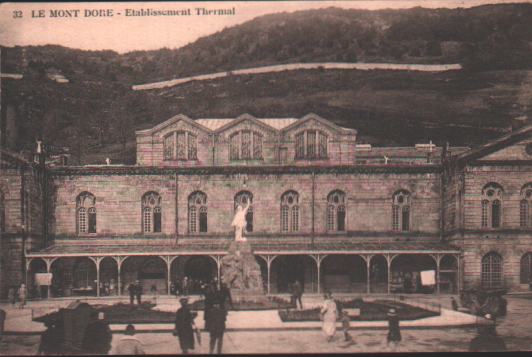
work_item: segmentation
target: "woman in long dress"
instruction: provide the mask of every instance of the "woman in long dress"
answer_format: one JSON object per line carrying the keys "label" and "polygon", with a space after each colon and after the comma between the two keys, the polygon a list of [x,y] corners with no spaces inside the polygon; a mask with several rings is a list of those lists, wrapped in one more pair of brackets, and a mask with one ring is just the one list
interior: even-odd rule
{"label": "woman in long dress", "polygon": [[331,342],[336,332],[337,310],[337,306],[335,302],[332,298],[331,292],[330,294],[329,292],[324,295],[325,300],[321,308],[321,314],[323,319],[322,330],[327,338],[327,342]]}
{"label": "woman in long dress", "polygon": [[235,229],[235,241],[246,241],[246,239],[243,235],[244,230],[247,224],[246,217],[246,215],[248,211],[250,206],[251,205],[248,201],[246,207],[243,207],[239,204],[236,211],[234,218],[231,224]]}

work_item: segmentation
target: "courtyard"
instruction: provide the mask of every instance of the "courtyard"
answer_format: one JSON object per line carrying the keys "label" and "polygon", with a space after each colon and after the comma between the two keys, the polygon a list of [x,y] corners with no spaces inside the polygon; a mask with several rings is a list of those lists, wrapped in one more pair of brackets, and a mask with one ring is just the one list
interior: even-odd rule
{"label": "courtyard", "polygon": [[[345,348],[339,329],[333,342],[327,343],[316,324],[307,328],[273,329],[264,328],[263,321],[249,322],[249,328],[235,328],[231,326],[231,321],[238,321],[238,315],[243,312],[231,312],[224,341],[223,353],[334,353],[381,352],[390,351],[386,345],[387,330],[381,327],[365,328],[353,328],[350,332],[356,343]],[[471,341],[477,334],[476,327],[409,328],[403,325],[402,333],[403,339],[399,349],[400,352],[424,352],[467,351]],[[532,297],[528,295],[506,295],[508,302],[508,315],[497,320],[497,332],[504,340],[508,349],[521,351],[532,350],[532,333],[524,316],[528,315],[532,309]],[[180,353],[178,341],[169,331],[164,329],[158,330],[152,329],[143,331],[136,336],[143,342],[147,354],[171,354]],[[32,355],[36,354],[40,337],[37,331],[22,334],[6,334],[0,343],[0,355]],[[208,333],[202,331],[202,345],[196,347],[195,353],[208,353]],[[449,296],[427,296],[426,299],[434,302],[441,303],[443,307],[449,307]],[[113,345],[123,336],[117,326],[114,330]],[[253,330],[253,325],[262,326]],[[255,315],[259,321],[261,315]]]}

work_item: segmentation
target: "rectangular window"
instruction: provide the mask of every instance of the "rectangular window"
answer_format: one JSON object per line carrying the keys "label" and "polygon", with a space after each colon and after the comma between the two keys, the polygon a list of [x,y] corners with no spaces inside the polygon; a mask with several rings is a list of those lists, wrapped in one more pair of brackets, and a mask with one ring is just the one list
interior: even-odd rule
{"label": "rectangular window", "polygon": [[169,160],[173,159],[174,145],[174,136],[175,135],[171,134],[164,138],[164,158],[165,160]]}
{"label": "rectangular window", "polygon": [[251,151],[252,147],[251,136],[251,132],[249,131],[242,131],[241,133],[242,137],[241,150],[242,154],[241,158],[244,159],[251,159]]}
{"label": "rectangular window", "polygon": [[288,230],[288,206],[283,205],[281,208],[281,229],[283,232],[287,232]]}
{"label": "rectangular window", "polygon": [[409,230],[409,226],[410,210],[408,206],[404,206],[402,210],[402,231],[407,231]]}
{"label": "rectangular window", "polygon": [[327,211],[327,230],[330,231],[334,231],[335,229],[335,208],[333,205],[329,205]]}
{"label": "rectangular window", "polygon": [[307,158],[311,159],[316,158],[316,132],[314,131],[308,131],[307,134]]}
{"label": "rectangular window", "polygon": [[147,233],[151,232],[151,211],[149,208],[145,208],[147,209],[144,209],[144,226],[143,228],[145,233]]}
{"label": "rectangular window", "polygon": [[522,200],[520,204],[520,226],[523,227],[527,227],[529,223],[528,224],[529,214],[529,206],[528,201],[524,200]]}
{"label": "rectangular window", "polygon": [[187,160],[187,152],[186,133],[184,132],[178,132],[177,135],[177,159],[180,160]]}
{"label": "rectangular window", "polygon": [[88,210],[88,233],[96,233],[96,213],[94,209],[92,208]]}
{"label": "rectangular window", "polygon": [[256,132],[254,132],[253,135],[253,158],[256,159],[262,159],[262,135]]}
{"label": "rectangular window", "polygon": [[293,206],[295,207],[292,207],[292,216],[291,229],[294,233],[295,232],[299,231],[299,210],[297,206]]}
{"label": "rectangular window", "polygon": [[500,226],[500,217],[501,213],[500,206],[500,201],[496,200],[492,202],[492,227],[495,228],[499,228]]}
{"label": "rectangular window", "polygon": [[288,152],[287,148],[280,148],[279,150],[280,160],[280,164],[287,164],[288,160]]}
{"label": "rectangular window", "polygon": [[327,150],[327,144],[328,146],[327,140],[327,136],[324,134],[320,132],[319,134],[319,138],[318,157],[321,158],[327,158],[328,155]]}
{"label": "rectangular window", "polygon": [[153,230],[154,232],[159,233],[161,232],[161,223],[162,219],[161,214],[161,210],[158,206],[157,208],[154,208],[153,219],[153,224],[154,228]]}
{"label": "rectangular window", "polygon": [[239,134],[233,134],[230,138],[230,160],[238,160],[239,158],[239,151],[240,153],[239,146]]}
{"label": "rectangular window", "polygon": [[339,206],[337,210],[337,230],[340,231],[345,231],[345,207],[343,206]]}
{"label": "rectangular window", "polygon": [[204,233],[208,232],[207,231],[207,209],[204,207],[203,206],[200,210],[199,217],[199,232]]}
{"label": "rectangular window", "polygon": [[188,136],[188,159],[191,160],[196,160],[197,158],[197,141],[196,136],[189,133]]}
{"label": "rectangular window", "polygon": [[189,208],[189,232],[191,233],[195,233],[196,231],[196,207],[193,206]]}
{"label": "rectangular window", "polygon": [[483,202],[482,200],[482,205],[481,222],[481,226],[484,227],[488,227],[488,203],[490,203],[486,200],[484,200]]}
{"label": "rectangular window", "polygon": [[296,154],[295,152],[296,159],[303,159],[305,155],[304,148],[305,150],[304,143],[304,133],[301,133],[295,136]]}
{"label": "rectangular window", "polygon": [[395,205],[392,208],[392,229],[395,231],[399,231],[399,206]]}

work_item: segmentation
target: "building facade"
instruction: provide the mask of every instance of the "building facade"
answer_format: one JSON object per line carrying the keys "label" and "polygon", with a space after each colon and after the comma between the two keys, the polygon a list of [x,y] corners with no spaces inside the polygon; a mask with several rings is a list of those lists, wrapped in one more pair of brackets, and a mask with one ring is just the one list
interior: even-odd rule
{"label": "building facade", "polygon": [[[357,145],[355,130],[340,127],[314,113],[298,118],[257,118],[244,114],[236,119],[191,119],[181,114],[147,130],[137,131],[137,165],[46,166],[25,162],[35,173],[35,179],[24,179],[31,195],[12,194],[23,190],[12,188],[23,175],[2,158],[7,175],[1,174],[2,212],[19,212],[21,201],[30,198],[31,218],[36,224],[32,238],[19,238],[27,218],[11,213],[4,215],[3,256],[19,256],[18,260],[3,259],[3,271],[9,272],[2,277],[2,298],[8,286],[25,281],[33,287],[35,273],[53,273],[51,295],[101,294],[112,291],[123,294],[129,283],[138,279],[147,287],[166,293],[185,277],[195,281],[207,281],[220,276],[220,262],[234,236],[230,224],[237,204],[252,204],[247,216],[247,236],[262,271],[265,293],[286,293],[291,283],[298,279],[307,293],[328,290],[336,292],[387,293],[400,292],[455,293],[466,286],[506,287],[512,290],[528,289],[532,266],[532,126],[524,127],[478,149],[437,147],[431,143],[399,148]],[[420,276],[423,271],[434,271],[435,285],[423,285]]]}

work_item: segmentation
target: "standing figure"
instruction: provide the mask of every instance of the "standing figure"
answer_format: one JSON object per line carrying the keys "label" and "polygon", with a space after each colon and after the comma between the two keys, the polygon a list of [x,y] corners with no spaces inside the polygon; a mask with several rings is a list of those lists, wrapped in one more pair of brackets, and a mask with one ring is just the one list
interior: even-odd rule
{"label": "standing figure", "polygon": [[458,304],[454,297],[451,297],[451,302],[452,308],[454,311],[458,311]]}
{"label": "standing figure", "polygon": [[205,329],[209,332],[210,336],[209,347],[209,353],[212,354],[216,345],[216,353],[221,354],[223,343],[223,337],[226,325],[227,310],[216,300],[212,305],[208,316],[205,322]]}
{"label": "standing figure", "polygon": [[341,319],[342,323],[342,329],[344,336],[344,341],[347,342],[352,342],[352,338],[350,334],[349,335],[350,323],[350,318],[347,311],[342,311],[342,315]]}
{"label": "standing figure", "polygon": [[19,291],[18,289],[19,307],[21,309],[23,309],[26,303],[27,293],[27,289],[24,283],[23,282],[20,286]]}
{"label": "standing figure", "polygon": [[111,348],[112,334],[109,324],[104,317],[104,313],[93,312],[91,315],[92,321],[87,325],[82,343],[83,354],[94,354],[103,355],[108,354]]}
{"label": "standing figure", "polygon": [[191,311],[189,306],[187,297],[180,298],[181,307],[177,310],[176,314],[175,325],[175,333],[178,337],[180,346],[183,354],[187,354],[189,350],[194,349],[194,331],[196,328],[194,323],[194,319],[197,315],[197,313]]}
{"label": "standing figure", "polygon": [[295,306],[296,304],[296,309],[298,305],[297,304],[299,301],[299,305],[300,309],[303,309],[302,300],[303,290],[301,285],[299,281],[297,279],[292,286],[292,293]]}
{"label": "standing figure", "polygon": [[143,291],[143,287],[140,281],[141,280],[137,280],[135,286],[136,286],[135,293],[137,301],[137,304],[140,305],[141,303],[141,299]]}
{"label": "standing figure", "polygon": [[16,294],[15,289],[14,287],[10,287],[8,291],[8,299],[10,303],[14,306],[16,302]]}
{"label": "standing figure", "polygon": [[247,224],[246,216],[250,206],[249,200],[246,204],[246,207],[243,208],[241,205],[238,205],[235,215],[231,224],[231,226],[235,227],[235,241],[246,241],[246,239],[243,235],[245,228]]}
{"label": "standing figure", "polygon": [[220,289],[218,293],[219,299],[221,304],[224,309],[228,310],[228,304],[232,309],[233,307],[233,303],[231,294],[230,290],[225,282],[221,282]]}
{"label": "standing figure", "polygon": [[49,355],[62,354],[63,339],[64,330],[61,327],[60,321],[56,320],[49,320],[45,322],[46,329],[41,335],[40,343],[38,348],[37,355]]}
{"label": "standing figure", "polygon": [[189,295],[189,291],[190,285],[189,280],[187,276],[186,275],[183,279],[182,288],[181,294],[179,295]]}
{"label": "standing figure", "polygon": [[135,283],[131,283],[128,285],[128,289],[130,300],[130,304],[133,305],[134,303],[134,299],[136,292],[136,288]]}
{"label": "standing figure", "polygon": [[334,301],[330,292],[328,292],[324,295],[324,299],[325,299],[320,311],[322,316],[323,321],[322,326],[322,330],[327,338],[327,342],[331,342],[333,339],[336,332],[337,308],[336,302]]}
{"label": "standing figure", "polygon": [[115,290],[116,288],[115,282],[114,279],[110,279],[109,286],[109,291],[110,295],[117,295]]}
{"label": "standing figure", "polygon": [[135,337],[135,329],[133,325],[129,324],[126,328],[125,332],[125,336],[120,339],[114,352],[114,354],[119,355],[141,355],[145,354],[141,341]]}
{"label": "standing figure", "polygon": [[6,317],[6,312],[2,309],[0,309],[0,340],[2,340],[2,337],[4,333],[4,328]]}
{"label": "standing figure", "polygon": [[392,342],[392,349],[397,352],[398,345],[402,338],[400,333],[399,320],[396,310],[394,308],[390,308],[387,314],[388,318],[388,325],[389,329],[387,337],[387,347]]}

